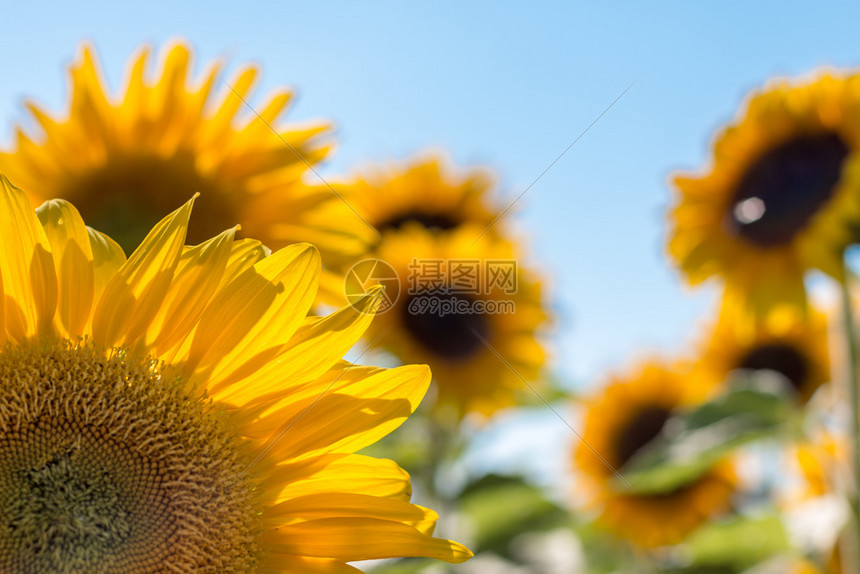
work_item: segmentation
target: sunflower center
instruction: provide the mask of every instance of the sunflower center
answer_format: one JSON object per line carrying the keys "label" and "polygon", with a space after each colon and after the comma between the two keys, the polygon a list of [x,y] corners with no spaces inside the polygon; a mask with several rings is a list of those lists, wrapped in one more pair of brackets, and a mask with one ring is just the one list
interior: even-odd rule
{"label": "sunflower center", "polygon": [[800,391],[807,379],[809,372],[807,359],[802,353],[793,347],[783,344],[768,344],[756,347],[740,360],[736,368],[754,370],[770,370],[778,373],[786,378],[795,390]]}
{"label": "sunflower center", "polygon": [[671,410],[658,406],[649,406],[642,409],[637,413],[622,427],[615,440],[615,460],[617,467],[621,468],[643,448],[660,434],[671,414]]}
{"label": "sunflower center", "polygon": [[442,213],[428,213],[417,210],[413,210],[394,215],[380,223],[376,226],[381,232],[401,229],[408,224],[417,224],[425,228],[434,230],[445,231],[453,229],[460,225],[461,221],[452,214]]}
{"label": "sunflower center", "polygon": [[44,348],[9,347],[0,356],[0,572],[100,572],[123,573],[161,571],[166,563],[180,571],[245,572],[253,568],[255,556],[255,510],[248,482],[242,478],[243,462],[238,439],[227,429],[223,417],[148,360],[131,360],[123,353],[105,354],[89,347],[68,345]]}
{"label": "sunflower center", "polygon": [[429,290],[408,296],[403,307],[403,321],[406,328],[414,339],[427,350],[447,360],[458,361],[467,359],[482,348],[484,344],[482,339],[489,336],[489,322],[483,314],[474,312],[474,298],[464,294],[445,294]]}
{"label": "sunflower center", "polygon": [[813,216],[833,195],[841,176],[843,166],[850,153],[849,147],[839,135],[831,132],[799,136],[785,142],[766,152],[753,163],[743,176],[735,190],[729,214],[729,225],[743,238],[762,247],[772,247],[788,243],[802,230],[806,227]]}
{"label": "sunflower center", "polygon": [[188,241],[192,244],[201,242],[236,224],[235,207],[230,201],[231,194],[225,193],[209,178],[200,173],[191,154],[178,153],[173,156],[141,155],[122,157],[110,157],[104,165],[69,180],[64,189],[59,190],[59,197],[72,201],[89,225],[113,238],[129,254],[140,244],[146,235],[163,216],[175,209],[197,191],[201,194],[195,205],[188,231]]}

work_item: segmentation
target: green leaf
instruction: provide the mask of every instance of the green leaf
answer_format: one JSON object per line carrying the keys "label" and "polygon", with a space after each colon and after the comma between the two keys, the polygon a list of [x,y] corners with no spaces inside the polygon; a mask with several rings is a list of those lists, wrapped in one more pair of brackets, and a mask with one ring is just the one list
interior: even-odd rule
{"label": "green leaf", "polygon": [[541,491],[520,477],[493,475],[487,475],[466,487],[458,501],[459,507],[465,513],[474,529],[474,543],[471,547],[473,551],[492,551],[504,557],[511,558],[509,544],[512,539],[524,532],[541,531],[567,524],[570,520],[568,513],[545,497]]}
{"label": "green leaf", "polygon": [[768,514],[763,516],[751,517],[738,516],[723,521],[709,523],[700,528],[687,539],[684,550],[688,553],[692,566],[703,567],[727,566],[739,570],[743,570],[777,555],[789,553],[792,549],[782,521],[777,515]]}
{"label": "green leaf", "polygon": [[731,390],[670,423],[661,435],[630,460],[622,471],[623,480],[615,479],[615,487],[620,491],[648,495],[670,492],[694,481],[711,468],[733,450],[749,442],[777,435],[785,431],[797,410],[794,402],[783,393],[769,389],[762,385],[750,385]]}

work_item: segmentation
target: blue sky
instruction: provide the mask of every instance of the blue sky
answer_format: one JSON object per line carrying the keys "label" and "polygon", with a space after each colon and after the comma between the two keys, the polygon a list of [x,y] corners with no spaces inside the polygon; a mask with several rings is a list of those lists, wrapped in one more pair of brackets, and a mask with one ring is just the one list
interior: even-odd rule
{"label": "blue sky", "polygon": [[335,175],[367,162],[403,158],[428,147],[446,149],[459,164],[487,164],[499,173],[504,197],[516,197],[632,83],[634,87],[521,199],[520,220],[530,237],[535,260],[553,274],[553,300],[558,311],[557,368],[575,384],[585,384],[655,348],[673,354],[684,349],[711,308],[714,290],[685,290],[662,254],[665,209],[670,198],[666,180],[672,170],[702,166],[713,131],[732,116],[747,91],[775,75],[800,75],[822,65],[851,66],[860,63],[859,6],[843,3],[761,2],[587,2],[278,2],[244,6],[236,2],[170,3],[12,3],[4,7],[0,93],[0,142],[8,143],[14,121],[23,117],[21,103],[26,95],[59,110],[66,98],[65,68],[83,38],[94,41],[111,85],[120,83],[127,58],[143,41],[161,45],[174,36],[187,38],[197,50],[197,64],[222,55],[233,65],[255,60],[264,67],[260,95],[282,84],[296,87],[301,95],[291,119],[329,118],[337,122],[340,148],[322,175]]}

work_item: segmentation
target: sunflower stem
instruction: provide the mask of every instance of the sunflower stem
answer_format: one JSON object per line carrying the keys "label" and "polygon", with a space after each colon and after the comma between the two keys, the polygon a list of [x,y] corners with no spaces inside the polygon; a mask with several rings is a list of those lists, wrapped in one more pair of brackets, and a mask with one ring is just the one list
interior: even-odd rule
{"label": "sunflower stem", "polygon": [[851,425],[850,429],[852,449],[852,460],[854,487],[850,500],[854,522],[855,545],[853,558],[856,563],[860,563],[860,381],[858,381],[858,351],[856,331],[849,282],[853,278],[846,264],[843,282],[841,281],[843,325],[847,355],[847,381],[849,388],[849,395],[851,415]]}
{"label": "sunflower stem", "polygon": [[[454,446],[458,435],[456,426],[452,426],[450,421],[444,420],[434,413],[429,413],[428,418],[429,450],[428,463],[425,467],[424,483],[432,509],[436,509],[441,517],[450,517],[455,507],[454,503],[449,494],[438,488],[438,481],[442,472],[446,470],[447,465],[451,464],[456,456]],[[440,573],[453,574],[454,570],[452,565],[441,563],[437,567]],[[445,536],[455,537],[453,532],[446,532]]]}

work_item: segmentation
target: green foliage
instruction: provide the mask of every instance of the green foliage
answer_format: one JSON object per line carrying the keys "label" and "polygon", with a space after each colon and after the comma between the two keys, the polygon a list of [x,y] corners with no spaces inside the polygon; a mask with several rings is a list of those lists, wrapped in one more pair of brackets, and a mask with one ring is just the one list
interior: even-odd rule
{"label": "green foliage", "polygon": [[516,536],[526,532],[544,531],[570,523],[570,518],[566,511],[547,499],[539,488],[528,484],[522,477],[494,475],[485,476],[468,485],[459,498],[458,504],[474,529],[474,551],[490,551],[507,558],[511,558],[509,544]]}
{"label": "green foliage", "polygon": [[719,522],[707,523],[691,535],[685,543],[685,549],[691,560],[692,565],[699,567],[730,567],[738,572],[779,554],[790,553],[790,543],[782,521],[778,516],[770,514],[755,517],[736,516]]}

